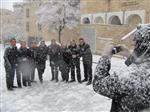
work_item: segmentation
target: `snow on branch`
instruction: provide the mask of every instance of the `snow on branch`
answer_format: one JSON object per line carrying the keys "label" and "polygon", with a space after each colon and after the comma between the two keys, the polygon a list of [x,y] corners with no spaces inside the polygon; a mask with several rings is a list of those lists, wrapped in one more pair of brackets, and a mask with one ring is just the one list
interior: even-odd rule
{"label": "snow on branch", "polygon": [[6,41],[12,38],[16,38],[18,40],[22,39],[24,37],[24,33],[22,31],[20,27],[14,24],[8,24],[10,25],[7,24],[5,25],[3,25],[2,30],[2,38],[5,42]]}
{"label": "snow on branch", "polygon": [[80,0],[50,0],[49,2],[43,3],[36,14],[37,14],[38,18],[38,23],[44,26],[47,26],[52,29],[61,30],[65,27],[69,28],[70,29],[77,26],[79,24],[80,16]]}

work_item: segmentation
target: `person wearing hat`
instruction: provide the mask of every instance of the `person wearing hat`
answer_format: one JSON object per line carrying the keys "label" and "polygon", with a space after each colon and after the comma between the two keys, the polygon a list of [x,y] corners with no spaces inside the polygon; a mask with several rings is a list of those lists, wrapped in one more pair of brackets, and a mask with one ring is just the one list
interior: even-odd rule
{"label": "person wearing hat", "polygon": [[[115,46],[111,46],[103,55],[100,59],[96,68],[93,83],[93,87],[94,91],[100,94],[110,98],[112,99],[112,103],[110,112],[138,112],[150,107],[150,24],[146,24],[148,25],[139,25],[137,29],[134,36],[135,47],[132,53],[131,54],[127,48],[128,47],[122,46],[124,45]],[[112,73],[109,72],[111,68],[111,57],[118,52],[122,55],[128,58],[125,62],[128,67],[126,67]]]}

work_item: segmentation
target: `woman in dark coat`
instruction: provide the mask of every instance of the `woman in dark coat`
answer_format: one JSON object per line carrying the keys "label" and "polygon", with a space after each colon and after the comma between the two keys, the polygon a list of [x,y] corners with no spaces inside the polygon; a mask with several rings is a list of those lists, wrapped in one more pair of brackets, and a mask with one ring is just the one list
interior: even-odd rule
{"label": "woman in dark coat", "polygon": [[150,25],[142,25],[138,27],[134,37],[135,44],[135,48],[132,54],[128,55],[129,54],[128,50],[124,47],[122,46],[120,47],[122,51],[120,53],[124,54],[128,57],[125,63],[128,66],[123,69],[117,71],[113,73],[110,73],[111,65],[111,58],[113,54],[112,49],[105,55],[101,57],[96,68],[95,73],[93,84],[93,87],[94,91],[100,94],[110,98],[112,99],[112,103],[111,112],[138,112],[142,110],[150,107]]}

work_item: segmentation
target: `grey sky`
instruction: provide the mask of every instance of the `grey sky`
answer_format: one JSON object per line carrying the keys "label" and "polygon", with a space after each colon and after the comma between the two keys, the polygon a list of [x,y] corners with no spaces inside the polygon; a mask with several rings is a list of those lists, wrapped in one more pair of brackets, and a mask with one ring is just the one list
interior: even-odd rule
{"label": "grey sky", "polygon": [[0,0],[0,8],[5,8],[6,9],[13,10],[13,3],[16,2],[22,2],[24,0]]}

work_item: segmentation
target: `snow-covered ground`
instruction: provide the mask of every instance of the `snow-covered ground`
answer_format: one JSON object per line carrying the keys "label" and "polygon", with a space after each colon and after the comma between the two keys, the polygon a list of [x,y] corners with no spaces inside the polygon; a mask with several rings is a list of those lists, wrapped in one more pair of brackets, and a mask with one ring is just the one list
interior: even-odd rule
{"label": "snow-covered ground", "polygon": [[[13,91],[7,91],[6,87],[5,78],[5,71],[3,65],[3,49],[1,49],[0,61],[1,77],[1,81],[0,85],[1,87],[1,96],[0,100],[1,106],[1,112],[50,112],[71,111],[86,111],[84,112],[90,111],[109,112],[111,103],[111,99],[105,97],[98,94],[93,91],[92,86],[93,85],[87,86],[86,87],[85,83],[80,84],[76,82],[67,84],[63,82],[61,82],[61,76],[59,74],[59,79],[60,81],[58,83],[52,82],[50,81],[51,77],[51,73],[48,60],[44,76],[44,83],[42,84],[39,83],[36,70],[36,78],[37,83],[33,83],[31,87],[24,87],[21,89],[16,89]],[[123,60],[117,58],[113,58],[112,63],[112,70],[116,70],[121,68],[125,66]],[[94,62],[98,62],[99,56],[94,56],[93,61],[94,59]],[[81,63],[81,68],[82,78],[83,80],[83,68]],[[93,72],[94,72],[96,65],[95,63],[93,65]],[[15,80],[15,85],[16,83],[16,78]]]}

